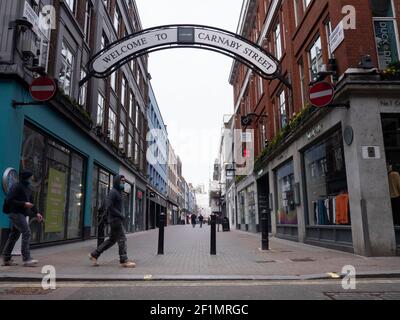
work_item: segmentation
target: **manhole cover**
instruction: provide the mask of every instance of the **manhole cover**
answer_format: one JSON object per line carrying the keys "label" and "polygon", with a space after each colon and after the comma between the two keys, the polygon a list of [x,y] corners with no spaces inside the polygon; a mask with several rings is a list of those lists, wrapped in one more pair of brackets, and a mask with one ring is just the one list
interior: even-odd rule
{"label": "manhole cover", "polygon": [[314,259],[310,258],[300,258],[298,259],[291,259],[292,262],[311,262],[315,261]]}
{"label": "manhole cover", "polygon": [[49,293],[53,291],[54,290],[44,290],[43,288],[27,287],[18,287],[20,288],[15,288],[4,290],[6,291],[1,292],[2,294],[11,295],[44,295]]}

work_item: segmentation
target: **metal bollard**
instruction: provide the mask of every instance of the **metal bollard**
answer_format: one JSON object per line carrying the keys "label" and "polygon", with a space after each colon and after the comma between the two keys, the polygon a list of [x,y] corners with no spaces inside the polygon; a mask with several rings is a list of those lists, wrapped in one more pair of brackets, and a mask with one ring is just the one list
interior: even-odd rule
{"label": "metal bollard", "polygon": [[166,216],[165,214],[160,214],[159,229],[158,249],[158,255],[163,255],[164,253],[164,231]]}
{"label": "metal bollard", "polygon": [[269,235],[268,228],[269,230],[268,221],[268,210],[264,209],[262,212],[261,223],[261,234],[262,232],[261,249],[263,250],[269,250]]}
{"label": "metal bollard", "polygon": [[211,229],[210,254],[212,255],[216,255],[216,215],[212,214],[214,215],[211,215]]}

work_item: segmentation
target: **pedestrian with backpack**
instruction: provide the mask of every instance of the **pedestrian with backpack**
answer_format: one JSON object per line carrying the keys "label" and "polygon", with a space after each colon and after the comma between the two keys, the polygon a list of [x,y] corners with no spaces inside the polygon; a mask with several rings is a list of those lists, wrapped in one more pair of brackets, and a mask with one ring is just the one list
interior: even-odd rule
{"label": "pedestrian with backpack", "polygon": [[89,258],[97,267],[99,258],[102,253],[118,243],[119,248],[120,264],[122,267],[129,268],[134,268],[137,264],[128,260],[127,251],[127,239],[125,235],[124,224],[125,217],[122,213],[122,192],[125,186],[125,177],[121,175],[117,175],[114,179],[113,189],[110,192],[107,197],[106,204],[107,216],[110,227],[110,237],[105,241],[95,250],[89,254]]}
{"label": "pedestrian with backpack", "polygon": [[17,265],[12,259],[12,252],[16,243],[22,234],[21,250],[24,267],[33,267],[38,264],[38,260],[31,259],[30,251],[31,231],[28,223],[26,217],[36,217],[40,223],[43,221],[43,216],[38,211],[36,207],[33,203],[33,197],[31,185],[31,181],[33,173],[27,170],[23,170],[20,175],[20,182],[14,184],[7,195],[3,207],[3,211],[7,214],[11,224],[11,230],[6,244],[3,251],[3,266],[13,266]]}

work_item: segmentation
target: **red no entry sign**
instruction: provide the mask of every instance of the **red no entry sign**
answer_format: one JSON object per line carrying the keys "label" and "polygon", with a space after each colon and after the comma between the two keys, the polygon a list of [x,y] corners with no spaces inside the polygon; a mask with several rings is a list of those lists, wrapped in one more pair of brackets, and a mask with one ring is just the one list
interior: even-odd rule
{"label": "red no entry sign", "polygon": [[309,91],[309,99],[313,106],[320,107],[324,107],[332,103],[334,97],[335,91],[335,90],[332,84],[328,82],[319,82],[311,87]]}
{"label": "red no entry sign", "polygon": [[32,83],[29,88],[32,98],[37,101],[47,101],[51,99],[54,95],[56,92],[57,87],[55,82],[53,79],[46,77],[42,77],[35,79]]}

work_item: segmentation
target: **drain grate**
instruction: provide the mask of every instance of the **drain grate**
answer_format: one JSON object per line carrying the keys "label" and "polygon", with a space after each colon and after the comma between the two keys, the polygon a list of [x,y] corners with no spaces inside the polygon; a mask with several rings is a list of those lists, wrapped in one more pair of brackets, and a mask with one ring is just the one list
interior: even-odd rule
{"label": "drain grate", "polygon": [[311,262],[315,261],[315,259],[309,258],[300,258],[298,259],[289,259],[293,262]]}
{"label": "drain grate", "polygon": [[38,288],[32,287],[17,287],[19,288],[14,288],[5,290],[0,294],[11,295],[15,295],[19,296],[26,295],[30,296],[33,295],[45,295],[55,290],[45,290],[42,288],[36,287]]}

